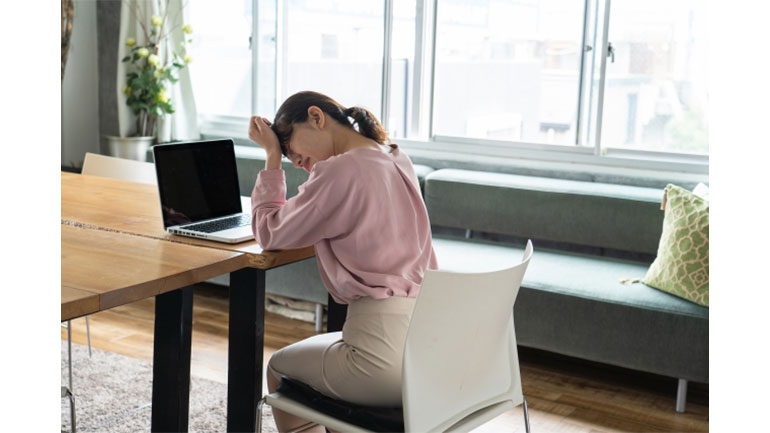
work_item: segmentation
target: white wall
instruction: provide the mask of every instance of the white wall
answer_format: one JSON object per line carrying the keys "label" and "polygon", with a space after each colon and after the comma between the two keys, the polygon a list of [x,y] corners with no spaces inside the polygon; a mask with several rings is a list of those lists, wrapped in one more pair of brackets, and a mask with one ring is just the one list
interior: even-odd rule
{"label": "white wall", "polygon": [[92,0],[76,0],[70,46],[61,92],[61,165],[68,167],[81,167],[86,152],[99,152],[99,118],[97,45],[96,2]]}

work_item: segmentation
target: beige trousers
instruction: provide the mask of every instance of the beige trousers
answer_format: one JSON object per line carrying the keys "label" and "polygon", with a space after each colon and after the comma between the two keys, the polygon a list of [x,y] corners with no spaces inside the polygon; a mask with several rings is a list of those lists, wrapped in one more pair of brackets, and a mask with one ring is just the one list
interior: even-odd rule
{"label": "beige trousers", "polygon": [[412,298],[395,297],[379,300],[367,297],[349,303],[346,321],[341,332],[316,335],[279,350],[269,360],[267,373],[278,379],[283,376],[298,380],[329,396],[356,404],[389,407],[401,407],[401,378],[403,354],[406,335],[416,299]]}

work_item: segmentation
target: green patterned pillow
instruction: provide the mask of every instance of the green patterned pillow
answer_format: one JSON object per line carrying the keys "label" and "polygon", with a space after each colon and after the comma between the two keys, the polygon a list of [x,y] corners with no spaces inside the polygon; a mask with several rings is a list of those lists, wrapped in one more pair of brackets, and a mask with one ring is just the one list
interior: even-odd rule
{"label": "green patterned pillow", "polygon": [[656,258],[648,270],[643,282],[650,286],[705,306],[709,306],[709,206],[708,195],[696,190],[699,195],[669,183],[665,189],[661,208],[665,210],[663,228]]}

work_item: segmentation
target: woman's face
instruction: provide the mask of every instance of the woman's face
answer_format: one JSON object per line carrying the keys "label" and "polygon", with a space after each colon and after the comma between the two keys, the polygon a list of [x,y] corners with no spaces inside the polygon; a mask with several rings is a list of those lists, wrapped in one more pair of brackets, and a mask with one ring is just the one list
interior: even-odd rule
{"label": "woman's face", "polygon": [[311,172],[316,163],[327,159],[333,155],[333,149],[331,136],[324,126],[326,120],[322,112],[314,114],[311,110],[308,120],[301,123],[297,123],[292,126],[292,134],[287,145],[287,156],[291,160],[295,167]]}

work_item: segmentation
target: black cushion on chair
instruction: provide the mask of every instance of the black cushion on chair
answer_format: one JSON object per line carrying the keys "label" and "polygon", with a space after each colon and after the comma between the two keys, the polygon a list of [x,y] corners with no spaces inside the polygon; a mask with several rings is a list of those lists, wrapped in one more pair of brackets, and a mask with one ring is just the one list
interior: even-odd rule
{"label": "black cushion on chair", "polygon": [[283,377],[276,391],[282,395],[320,412],[366,429],[378,432],[404,432],[404,426],[403,409],[382,407],[364,406],[351,403],[329,397],[320,393],[304,383],[291,379]]}

